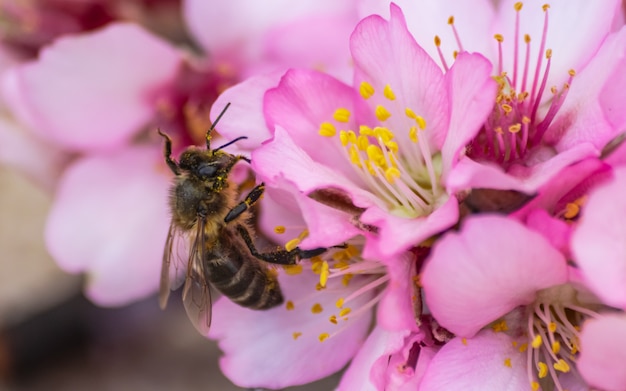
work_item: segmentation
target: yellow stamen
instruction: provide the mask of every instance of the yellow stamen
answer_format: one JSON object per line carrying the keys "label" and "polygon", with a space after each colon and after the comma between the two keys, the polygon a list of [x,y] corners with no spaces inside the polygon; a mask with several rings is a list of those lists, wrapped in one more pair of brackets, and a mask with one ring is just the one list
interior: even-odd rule
{"label": "yellow stamen", "polygon": [[533,340],[531,344],[532,347],[536,349],[537,348],[539,348],[542,344],[542,339],[541,335],[536,335]]}
{"label": "yellow stamen", "polygon": [[343,286],[347,287],[349,284],[354,275],[350,273],[348,273],[343,276],[342,281]]}
{"label": "yellow stamen", "polygon": [[344,146],[345,147],[348,143],[348,136],[346,131],[345,130],[341,130],[339,136],[342,146]]}
{"label": "yellow stamen", "polygon": [[312,259],[311,266],[312,271],[316,274],[320,274],[321,272],[322,266],[324,261],[320,258],[315,260]]}
{"label": "yellow stamen", "polygon": [[349,156],[351,163],[359,167],[361,167],[361,161],[360,163],[359,153],[357,149],[354,145],[351,145],[349,149]]}
{"label": "yellow stamen", "polygon": [[450,25],[454,24],[454,16],[450,16],[448,19],[448,24]]}
{"label": "yellow stamen", "polygon": [[319,133],[321,136],[328,137],[333,137],[336,133],[336,128],[332,123],[328,122],[325,122],[320,125]]}
{"label": "yellow stamen", "polygon": [[344,302],[344,298],[339,298],[336,302],[335,304],[338,309],[341,309],[343,306]]}
{"label": "yellow stamen", "polygon": [[387,109],[381,105],[377,105],[375,109],[375,114],[377,118],[381,121],[384,121],[390,117],[391,115]]}
{"label": "yellow stamen", "polygon": [[557,330],[557,324],[554,322],[550,322],[548,325],[548,330],[553,333]]}
{"label": "yellow stamen", "polygon": [[389,167],[389,168],[385,170],[385,177],[389,183],[394,183],[395,179],[400,178],[401,174],[399,169],[395,167]]}
{"label": "yellow stamen", "polygon": [[468,343],[466,338],[462,338],[461,341],[463,345],[467,346]]}
{"label": "yellow stamen", "polygon": [[329,276],[329,266],[327,261],[323,261],[320,274],[320,278],[319,282],[322,287],[325,287]]}
{"label": "yellow stamen", "polygon": [[570,367],[563,359],[559,359],[558,362],[554,363],[553,365],[554,369],[564,373],[568,373],[570,371]]}
{"label": "yellow stamen", "polygon": [[526,34],[524,36],[524,40],[526,44],[530,43],[531,42],[531,38],[530,35]]}
{"label": "yellow stamen", "polygon": [[287,275],[298,275],[302,273],[303,269],[303,268],[302,264],[298,264],[296,265],[287,265],[283,266],[283,268],[285,271]]}
{"label": "yellow stamen", "polygon": [[552,343],[552,351],[554,354],[558,354],[560,352],[561,346],[559,341],[556,341]]}
{"label": "yellow stamen", "polygon": [[349,244],[345,250],[348,254],[350,257],[354,257],[360,254],[360,251],[356,246],[352,245]]}
{"label": "yellow stamen", "polygon": [[317,314],[323,312],[323,308],[320,303],[316,303],[312,306],[311,311],[313,314]]}
{"label": "yellow stamen", "polygon": [[371,144],[367,147],[366,152],[370,160],[377,165],[382,166],[385,162],[384,156],[381,149],[376,145]]}
{"label": "yellow stamen", "polygon": [[296,340],[303,334],[300,332],[294,332],[292,335],[294,340]]}
{"label": "yellow stamen", "polygon": [[538,377],[541,379],[545,378],[548,374],[548,367],[546,363],[542,362],[538,362],[537,367],[538,365]]}
{"label": "yellow stamen", "polygon": [[552,49],[547,49],[545,54],[546,58],[546,59],[550,59],[552,56]]}
{"label": "yellow stamen", "polygon": [[412,126],[409,131],[409,136],[410,140],[416,143],[418,142],[417,129],[417,127],[416,126]]}
{"label": "yellow stamen", "polygon": [[374,95],[375,91],[373,87],[369,82],[364,81],[360,83],[359,91],[361,95],[364,99],[368,99]]}
{"label": "yellow stamen", "polygon": [[508,129],[510,133],[514,133],[512,134],[518,133],[521,129],[521,124],[517,123],[516,124],[510,125]]}
{"label": "yellow stamen", "polygon": [[367,148],[369,144],[369,140],[367,136],[363,135],[359,135],[356,143],[359,150],[361,150],[365,151]]}
{"label": "yellow stamen", "polygon": [[286,309],[289,310],[293,310],[295,307],[294,303],[290,300],[286,302]]}
{"label": "yellow stamen", "polygon": [[285,233],[286,229],[284,226],[277,226],[274,228],[274,232],[278,234],[282,234]]}
{"label": "yellow stamen", "polygon": [[337,324],[338,323],[336,315],[333,315],[329,317],[329,321],[334,324]]}
{"label": "yellow stamen", "polygon": [[546,4],[542,5],[542,8],[544,12],[548,10],[550,7],[550,5],[549,4]]}
{"label": "yellow stamen", "polygon": [[516,2],[514,5],[514,9],[519,12],[522,8],[523,7],[523,3],[521,2]]}
{"label": "yellow stamen", "polygon": [[570,76],[574,77],[576,75],[576,71],[574,69],[570,69],[568,72]]}
{"label": "yellow stamen", "polygon": [[501,332],[506,331],[509,329],[505,320],[503,320],[498,322],[497,322],[492,325],[492,328],[494,332]]}
{"label": "yellow stamen", "polygon": [[298,239],[301,240],[306,239],[304,238],[308,237],[309,233],[308,229],[305,229],[299,234]]}
{"label": "yellow stamen", "polygon": [[345,308],[341,310],[339,314],[340,317],[344,317],[348,315],[351,311],[351,309],[349,308]]}
{"label": "yellow stamen", "polygon": [[350,117],[350,113],[351,114],[349,110],[345,108],[339,108],[334,112],[333,117],[336,121],[340,122],[345,123],[349,122]]}
{"label": "yellow stamen", "polygon": [[318,338],[320,342],[323,342],[331,336],[327,333],[323,333],[321,334],[320,334]]}
{"label": "yellow stamen", "polygon": [[435,35],[434,40],[435,45],[438,47],[440,46],[441,42],[441,40],[439,36]]}
{"label": "yellow stamen", "polygon": [[500,34],[496,34],[495,33],[494,38],[497,42],[502,43],[503,41],[503,36]]}
{"label": "yellow stamen", "polygon": [[575,203],[567,203],[565,208],[564,217],[564,218],[568,219],[572,219],[579,215],[580,209],[580,207]]}
{"label": "yellow stamen", "polygon": [[524,353],[527,349],[528,348],[528,344],[526,343],[524,343],[520,345],[519,349],[518,349],[520,353]]}
{"label": "yellow stamen", "polygon": [[423,117],[418,115],[415,119],[417,124],[421,130],[424,130],[426,127],[426,121]]}
{"label": "yellow stamen", "polygon": [[318,282],[315,287],[316,291],[320,291],[326,288],[324,287],[326,286],[323,286]]}
{"label": "yellow stamen", "polygon": [[532,391],[536,391],[538,390],[540,386],[538,382],[534,381],[531,382],[531,387]]}
{"label": "yellow stamen", "polygon": [[289,241],[285,244],[285,248],[287,251],[291,251],[296,248],[299,244],[301,239],[295,238]]}
{"label": "yellow stamen", "polygon": [[505,358],[504,363],[505,366],[511,368],[512,366],[511,362],[511,358]]}
{"label": "yellow stamen", "polygon": [[374,134],[374,130],[369,127],[365,125],[360,125],[359,128],[359,134],[367,136],[373,136]]}
{"label": "yellow stamen", "polygon": [[392,101],[396,99],[395,95],[389,84],[386,84],[384,88],[384,96],[388,99]]}

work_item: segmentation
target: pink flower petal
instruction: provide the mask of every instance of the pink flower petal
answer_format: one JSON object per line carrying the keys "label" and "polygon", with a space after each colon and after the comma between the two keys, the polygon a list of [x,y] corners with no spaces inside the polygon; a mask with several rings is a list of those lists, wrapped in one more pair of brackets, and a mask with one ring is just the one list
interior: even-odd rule
{"label": "pink flower petal", "polygon": [[516,221],[502,217],[486,215],[467,219],[459,233],[450,232],[437,242],[422,271],[422,281],[427,306],[441,325],[459,336],[471,337],[483,327],[520,305],[526,305],[533,301],[538,290],[567,282],[567,266],[565,258],[539,234],[528,229]]}
{"label": "pink flower petal", "polygon": [[377,258],[388,257],[406,250],[439,233],[455,224],[458,220],[458,200],[454,197],[449,197],[444,203],[427,216],[415,218],[409,218],[394,216],[384,209],[374,206],[369,208],[362,214],[360,219],[363,223],[373,225],[379,228],[378,236],[368,242],[363,256]]}
{"label": "pink flower petal", "polygon": [[365,123],[372,123],[366,119],[372,114],[363,100],[353,88],[328,75],[316,71],[300,70],[289,70],[282,78],[278,87],[268,91],[265,96],[265,115],[270,129],[281,127],[286,130],[297,145],[301,148],[315,161],[321,163],[346,176],[356,183],[360,183],[360,179],[351,165],[337,137],[330,138],[319,135],[320,125],[324,122],[332,121],[333,113],[339,108],[345,108],[351,112],[350,121],[344,125],[346,129],[353,129],[357,128],[356,124]]}
{"label": "pink flower petal", "polygon": [[503,333],[495,333],[491,330],[485,330],[470,339],[455,338],[442,347],[432,360],[425,374],[419,389],[423,391],[456,390],[520,390],[531,389],[526,371],[526,355],[522,353],[512,344],[513,340],[507,335]]}
{"label": "pink flower petal", "polygon": [[623,370],[623,366],[626,361],[626,317],[622,314],[608,314],[595,319],[589,319],[583,326],[580,337],[581,353],[577,363],[577,367],[584,379],[592,386],[608,391],[620,391],[626,389],[626,371]]}
{"label": "pink flower petal", "polygon": [[[371,319],[371,310],[361,316],[351,316],[346,320],[339,319],[339,324],[335,325],[328,320],[330,316],[338,313],[335,303],[338,298],[337,289],[350,295],[349,288],[344,288],[340,279],[330,279],[326,290],[316,291],[315,287],[319,279],[313,273],[305,273],[295,276],[280,275],[279,279],[285,300],[291,300],[295,306],[293,310],[286,310],[285,305],[266,311],[254,311],[240,307],[225,298],[218,300],[213,307],[213,322],[209,336],[217,340],[225,355],[220,359],[220,366],[227,377],[240,387],[263,387],[275,389],[307,383],[329,375],[341,369],[357,353],[366,337]],[[359,307],[372,298],[374,292],[360,296],[350,303],[353,308]],[[316,302],[321,305],[323,312],[315,314],[310,311]],[[323,333],[330,333],[331,337],[320,343],[319,336]]]}
{"label": "pink flower petal", "polygon": [[572,237],[572,250],[575,260],[585,276],[591,289],[610,305],[626,308],[626,243],[624,239],[626,232],[626,226],[624,219],[626,212],[626,203],[623,195],[626,194],[626,168],[615,169],[614,179],[591,193],[582,213],[578,226]]}
{"label": "pink flower petal", "polygon": [[415,257],[408,253],[403,253],[393,257],[381,258],[381,262],[387,266],[387,273],[390,278],[390,282],[385,289],[383,297],[378,305],[377,324],[387,330],[394,331],[400,331],[405,330],[418,331],[416,320],[416,315],[414,309],[414,301],[418,300],[416,287],[414,277],[416,276],[415,263]]}
{"label": "pink flower petal", "polygon": [[626,51],[626,27],[619,32],[608,37],[588,65],[574,78],[572,85],[565,101],[544,138],[556,144],[557,151],[565,151],[580,143],[587,142],[591,143],[599,150],[603,148],[606,143],[623,131],[621,113],[624,102],[622,98],[626,80],[623,75],[622,59]]}
{"label": "pink flower petal", "polygon": [[251,150],[260,146],[262,142],[271,138],[271,133],[265,125],[265,120],[263,112],[263,98],[266,91],[271,88],[277,86],[282,76],[282,72],[253,76],[223,92],[212,105],[210,117],[214,122],[229,102],[229,108],[216,126],[220,134],[230,140],[246,135],[246,140],[238,141],[237,146],[243,149]]}
{"label": "pink flower petal", "polygon": [[83,150],[101,150],[118,146],[132,137],[153,115],[159,91],[165,89],[175,76],[181,61],[181,55],[173,47],[137,26],[130,24],[115,24],[92,33],[61,38],[42,52],[38,60],[19,67],[5,79],[4,92],[8,103],[17,114],[22,116],[21,120],[40,132],[42,137],[46,137],[68,148]]}
{"label": "pink flower petal", "polygon": [[444,177],[458,160],[461,149],[465,147],[478,132],[493,109],[496,91],[496,83],[491,77],[492,68],[490,63],[480,55],[476,54],[460,53],[449,72],[445,74],[445,79],[451,101],[451,108],[449,128],[445,142],[442,149],[442,160]]}
{"label": "pink flower petal", "polygon": [[375,384],[385,381],[381,378],[377,379],[376,383],[372,382],[371,377],[376,375],[376,372],[372,373],[373,367],[379,358],[387,356],[398,351],[404,346],[405,338],[409,335],[409,331],[399,331],[391,332],[377,326],[372,331],[344,374],[336,391],[350,391],[354,390],[367,391],[376,391],[381,389]]}
{"label": "pink flower petal", "polygon": [[[380,104],[389,109],[391,115],[389,128],[408,129],[412,120],[405,115],[404,108],[409,108],[425,119],[428,131],[426,134],[434,148],[440,149],[446,136],[449,118],[449,103],[445,91],[443,72],[432,59],[416,42],[407,29],[402,11],[393,3],[390,10],[391,16],[389,22],[376,15],[365,18],[356,28],[351,38],[350,45],[356,68],[354,81],[357,88],[364,80],[372,85],[375,91],[383,91],[387,84],[393,90],[397,100],[403,105],[393,110],[388,100],[381,94],[376,94],[368,100],[372,108]],[[399,141],[409,141],[408,130],[405,134],[395,134]]]}
{"label": "pink flower petal", "polygon": [[[464,49],[470,52],[478,52],[486,55],[495,54],[494,48],[492,44],[493,35],[491,27],[495,13],[494,7],[491,1],[483,0],[426,0],[422,1],[404,0],[393,0],[404,12],[409,30],[416,40],[430,56],[439,62],[439,57],[436,47],[432,42],[435,36],[440,37],[442,50],[449,67],[454,61],[452,52],[459,49],[454,34],[447,22],[450,15],[455,17],[455,27],[459,32],[461,41]],[[378,14],[384,17],[389,17],[389,5],[392,1],[369,0],[361,0],[359,8],[360,15]]]}
{"label": "pink flower petal", "polygon": [[554,217],[544,210],[542,209],[536,209],[527,215],[526,224],[531,230],[539,233],[550,242],[551,245],[567,256],[569,256],[569,250],[570,238],[572,233],[572,229],[571,225],[561,219]]}
{"label": "pink flower petal", "polygon": [[167,232],[169,219],[167,205],[169,178],[164,172],[161,152],[156,149],[141,147],[136,147],[123,150],[113,155],[96,155],[80,159],[67,169],[59,184],[57,195],[49,215],[45,232],[45,238],[49,252],[63,269],[72,273],[84,272],[88,275],[86,295],[99,305],[122,305],[154,293],[158,285],[162,252]]}

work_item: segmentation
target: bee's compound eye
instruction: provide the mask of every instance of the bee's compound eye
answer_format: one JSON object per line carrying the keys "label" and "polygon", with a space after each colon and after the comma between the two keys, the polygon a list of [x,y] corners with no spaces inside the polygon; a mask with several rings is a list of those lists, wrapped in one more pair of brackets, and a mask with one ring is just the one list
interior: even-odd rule
{"label": "bee's compound eye", "polygon": [[198,167],[198,174],[203,177],[209,178],[214,176],[215,175],[217,171],[217,167],[214,165],[203,164]]}

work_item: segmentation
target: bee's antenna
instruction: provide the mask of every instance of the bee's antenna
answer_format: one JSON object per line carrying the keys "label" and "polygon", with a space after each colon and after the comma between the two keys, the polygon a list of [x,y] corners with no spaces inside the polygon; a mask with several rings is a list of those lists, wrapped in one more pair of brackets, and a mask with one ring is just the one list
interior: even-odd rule
{"label": "bee's antenna", "polygon": [[[209,129],[206,134],[206,144],[207,150],[210,150],[210,141],[211,137],[210,135],[213,130],[214,130],[218,123],[229,107],[231,103],[229,101],[224,108],[217,117]],[[225,146],[220,147],[221,148]]]}
{"label": "bee's antenna", "polygon": [[249,137],[245,136],[242,136],[238,137],[225,144],[222,145],[213,151],[217,151],[226,147],[240,140],[246,139]]}

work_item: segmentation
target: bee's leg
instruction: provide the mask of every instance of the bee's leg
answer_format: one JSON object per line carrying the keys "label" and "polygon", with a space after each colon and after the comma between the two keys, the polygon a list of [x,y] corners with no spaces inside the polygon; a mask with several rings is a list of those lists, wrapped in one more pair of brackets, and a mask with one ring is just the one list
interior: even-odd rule
{"label": "bee's leg", "polygon": [[230,210],[224,219],[225,222],[227,223],[237,218],[257,201],[259,200],[263,193],[265,188],[263,182],[250,191],[243,201]]}
{"label": "bee's leg", "polygon": [[177,163],[173,160],[171,156],[172,150],[172,141],[170,137],[166,134],[162,133],[160,129],[158,129],[158,134],[165,138],[164,155],[166,163],[172,172],[176,175],[180,175],[180,170]]}
{"label": "bee's leg", "polygon": [[301,259],[311,258],[315,256],[320,255],[326,251],[326,248],[319,248],[307,250],[303,250],[297,247],[289,251],[285,249],[281,249],[274,251],[261,253],[257,250],[247,229],[242,225],[237,225],[237,230],[245,242],[251,254],[255,257],[266,262],[281,265],[294,265]]}

